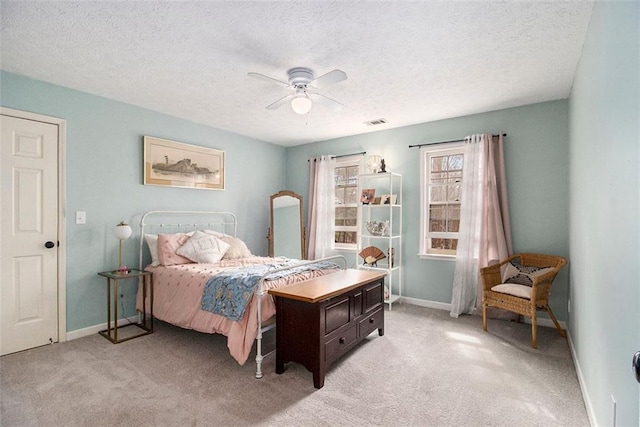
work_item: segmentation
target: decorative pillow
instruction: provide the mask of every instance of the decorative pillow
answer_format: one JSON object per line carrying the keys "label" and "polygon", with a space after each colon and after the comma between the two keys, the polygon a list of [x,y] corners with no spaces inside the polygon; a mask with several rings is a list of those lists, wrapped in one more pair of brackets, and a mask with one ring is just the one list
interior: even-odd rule
{"label": "decorative pillow", "polygon": [[230,247],[230,245],[213,235],[198,231],[197,231],[175,252],[179,255],[187,258],[197,263],[214,263],[220,261]]}
{"label": "decorative pillow", "polygon": [[252,254],[245,243],[241,239],[226,235],[219,238],[222,240],[230,246],[222,259],[234,259],[250,257],[252,256]]}
{"label": "decorative pillow", "polygon": [[171,265],[191,263],[190,259],[180,256],[175,252],[189,239],[189,235],[178,233],[176,234],[159,234],[158,237],[157,244],[158,256],[160,264],[167,266]]}
{"label": "decorative pillow", "polygon": [[503,283],[509,283],[518,284],[530,287],[532,287],[534,278],[553,270],[553,267],[543,267],[527,266],[510,262],[506,266],[502,279]]}
{"label": "decorative pillow", "polygon": [[518,297],[527,299],[531,299],[532,287],[528,286],[511,283],[507,283],[503,284],[500,284],[492,287],[491,290],[493,291],[511,295]]}
{"label": "decorative pillow", "polygon": [[209,229],[205,230],[204,229],[204,233],[210,234],[215,236],[218,237],[228,236],[224,233],[212,230],[207,230]]}
{"label": "decorative pillow", "polygon": [[244,258],[253,256],[247,246],[245,242],[240,239],[226,234],[211,230],[205,230],[205,233],[213,235],[217,237],[225,242],[231,246],[227,251],[223,257],[223,259],[227,260],[232,259]]}
{"label": "decorative pillow", "polygon": [[160,265],[158,254],[157,243],[158,239],[158,235],[154,234],[145,234],[144,236],[152,259],[151,266],[156,266]]}

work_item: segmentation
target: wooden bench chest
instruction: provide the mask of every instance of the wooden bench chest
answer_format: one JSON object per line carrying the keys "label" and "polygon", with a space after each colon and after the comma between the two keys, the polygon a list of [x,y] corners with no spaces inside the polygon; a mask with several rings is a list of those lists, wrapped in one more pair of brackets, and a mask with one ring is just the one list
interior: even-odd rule
{"label": "wooden bench chest", "polygon": [[284,365],[288,362],[300,363],[313,373],[314,387],[319,388],[323,387],[325,374],[330,364],[344,354],[377,328],[380,336],[384,335],[384,278],[387,273],[348,269],[302,282],[284,288],[268,290],[275,297],[276,311],[276,371],[279,375],[284,372]]}

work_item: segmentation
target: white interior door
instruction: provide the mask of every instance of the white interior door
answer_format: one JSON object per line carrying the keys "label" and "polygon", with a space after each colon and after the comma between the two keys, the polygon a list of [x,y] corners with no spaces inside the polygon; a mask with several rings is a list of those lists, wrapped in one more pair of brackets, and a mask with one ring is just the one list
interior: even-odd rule
{"label": "white interior door", "polygon": [[0,186],[1,190],[0,213],[0,271],[1,283],[0,322],[0,354],[7,354],[58,341],[58,143],[58,129],[57,125],[1,115],[0,120],[0,161],[1,165]]}

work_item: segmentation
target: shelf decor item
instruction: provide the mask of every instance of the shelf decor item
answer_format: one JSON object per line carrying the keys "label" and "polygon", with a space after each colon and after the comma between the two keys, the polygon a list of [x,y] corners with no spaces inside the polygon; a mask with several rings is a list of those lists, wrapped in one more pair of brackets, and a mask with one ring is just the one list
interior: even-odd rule
{"label": "shelf decor item", "polygon": [[395,205],[397,201],[397,195],[393,194],[389,195],[381,195],[379,204],[384,205]]}
{"label": "shelf decor item", "polygon": [[362,204],[373,204],[375,197],[375,189],[363,189],[361,194],[361,198],[360,200]]}
{"label": "shelf decor item", "polygon": [[370,155],[367,160],[367,167],[370,173],[379,173],[381,168],[381,164],[383,160],[381,156],[379,155]]}
{"label": "shelf decor item", "polygon": [[389,236],[389,220],[385,221],[366,221],[366,228],[369,233],[374,236]]}
{"label": "shelf decor item", "polygon": [[373,266],[377,266],[377,261],[385,258],[386,257],[382,250],[374,246],[369,246],[360,251],[359,255],[363,260],[365,265]]}

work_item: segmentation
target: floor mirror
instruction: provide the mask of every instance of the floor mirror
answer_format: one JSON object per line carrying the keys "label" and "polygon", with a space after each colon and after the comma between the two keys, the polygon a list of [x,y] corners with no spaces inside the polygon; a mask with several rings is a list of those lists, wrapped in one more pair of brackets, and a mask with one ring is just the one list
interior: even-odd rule
{"label": "floor mirror", "polygon": [[305,233],[303,219],[303,205],[302,196],[290,191],[284,190],[270,196],[270,226],[267,237],[268,243],[269,256],[274,257],[282,256],[295,259],[306,259],[305,242]]}

